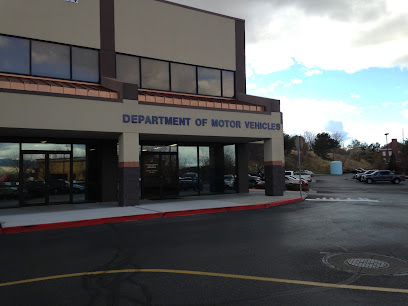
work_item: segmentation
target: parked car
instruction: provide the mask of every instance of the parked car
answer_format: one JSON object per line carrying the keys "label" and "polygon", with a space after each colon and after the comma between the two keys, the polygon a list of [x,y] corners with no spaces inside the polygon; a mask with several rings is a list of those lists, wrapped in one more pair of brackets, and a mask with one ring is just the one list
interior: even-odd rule
{"label": "parked car", "polygon": [[357,173],[352,177],[354,178],[360,181],[361,181],[362,176],[365,174],[370,174],[378,170],[368,170],[362,173]]}
{"label": "parked car", "polygon": [[[289,176],[285,176],[285,183],[288,184],[293,184],[297,185],[295,184],[299,185],[300,183],[299,184],[299,179],[294,177]],[[303,186],[303,181],[302,184]]]}
{"label": "parked car", "polygon": [[[298,177],[300,173],[292,171],[288,170],[285,171],[285,176],[291,176]],[[311,176],[307,174],[302,174],[300,175],[301,179],[303,179],[309,182],[313,181],[312,180]]]}
{"label": "parked car", "polygon": [[355,173],[362,173],[366,171],[365,169],[361,168],[355,168],[357,169],[352,169],[352,171],[350,172]]}
{"label": "parked car", "polygon": [[257,184],[260,183],[261,179],[259,178],[261,177],[255,176],[248,174],[248,181],[251,183]]}
{"label": "parked car", "polygon": [[[286,176],[291,180],[293,180],[298,182],[299,184],[299,179],[298,177],[290,176]],[[308,185],[308,182],[305,180],[301,178],[302,179],[300,179],[303,185]]]}
{"label": "parked car", "polygon": [[401,181],[405,181],[405,175],[399,175],[395,174],[388,170],[379,170],[369,174],[363,174],[361,180],[366,182],[366,183],[370,184],[374,182],[391,182],[395,184],[399,184]]}
{"label": "parked car", "polygon": [[312,178],[314,175],[314,173],[312,171],[306,170],[302,170],[301,173],[303,175],[310,175]]}
{"label": "parked car", "polygon": [[186,173],[185,173],[180,177],[179,178],[180,189],[185,190],[190,189],[194,189],[192,190],[197,191],[199,187],[201,191],[203,188],[203,183],[198,177],[198,173],[188,172]]}
{"label": "parked car", "polygon": [[234,189],[236,180],[234,175],[230,174],[226,175],[224,175],[224,187],[228,189]]}

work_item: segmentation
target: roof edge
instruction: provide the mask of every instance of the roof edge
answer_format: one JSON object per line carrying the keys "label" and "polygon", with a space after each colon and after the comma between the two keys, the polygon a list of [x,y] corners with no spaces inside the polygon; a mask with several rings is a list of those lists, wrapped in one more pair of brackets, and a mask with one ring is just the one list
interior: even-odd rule
{"label": "roof edge", "polygon": [[234,20],[241,21],[245,22],[245,20],[243,19],[230,16],[217,13],[201,9],[185,5],[173,2],[166,0],[155,0],[155,1],[164,3],[172,5],[181,7],[187,9],[193,10],[204,13],[214,15],[220,17],[226,18]]}

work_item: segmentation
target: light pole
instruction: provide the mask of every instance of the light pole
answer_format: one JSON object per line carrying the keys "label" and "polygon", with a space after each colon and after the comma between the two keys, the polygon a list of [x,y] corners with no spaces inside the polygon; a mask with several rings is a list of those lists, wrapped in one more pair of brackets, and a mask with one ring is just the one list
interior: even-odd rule
{"label": "light pole", "polygon": [[388,137],[386,137],[390,134],[389,133],[385,133],[386,139],[386,155],[387,169],[389,166],[389,160],[388,155],[389,157],[388,146]]}

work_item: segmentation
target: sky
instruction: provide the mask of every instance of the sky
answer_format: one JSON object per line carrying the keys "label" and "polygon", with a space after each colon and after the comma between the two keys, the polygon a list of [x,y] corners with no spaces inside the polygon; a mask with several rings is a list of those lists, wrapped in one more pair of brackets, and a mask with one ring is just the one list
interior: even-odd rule
{"label": "sky", "polygon": [[246,54],[247,94],[272,98],[280,100],[283,119],[284,132],[291,135],[302,135],[306,131],[317,133],[326,132],[343,134],[346,146],[353,140],[384,145],[386,141],[385,133],[389,133],[388,140],[408,138],[408,0],[191,0],[171,0],[174,2],[246,20]]}

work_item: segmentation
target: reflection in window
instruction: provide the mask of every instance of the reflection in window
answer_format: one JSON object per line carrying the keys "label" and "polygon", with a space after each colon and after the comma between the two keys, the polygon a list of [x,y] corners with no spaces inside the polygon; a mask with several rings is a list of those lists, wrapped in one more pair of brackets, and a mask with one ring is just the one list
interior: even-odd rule
{"label": "reflection in window", "polygon": [[210,194],[211,192],[210,187],[211,183],[210,178],[211,167],[210,158],[210,148],[207,146],[200,146],[199,149],[199,169],[200,179],[202,186],[202,190],[199,194]]}
{"label": "reflection in window", "polygon": [[197,146],[178,146],[179,170],[179,180],[180,194],[181,196],[196,195],[202,190],[202,181],[199,180],[198,165]]}
{"label": "reflection in window", "polygon": [[19,143],[0,143],[0,208],[19,207]]}
{"label": "reflection in window", "polygon": [[70,79],[70,50],[69,46],[44,42],[32,41],[31,59],[32,61],[32,74],[40,76],[50,77],[66,79]]}
{"label": "reflection in window", "polygon": [[169,63],[167,62],[155,60],[147,59],[141,59],[142,83],[143,88],[152,89],[164,90],[168,91],[170,90],[169,69]]}
{"label": "reflection in window", "polygon": [[86,192],[86,145],[82,144],[74,144],[73,147],[73,179],[72,177],[73,201],[75,203],[83,202],[87,199],[85,198]]}
{"label": "reflection in window", "polygon": [[175,144],[171,145],[143,145],[142,147],[142,151],[145,152],[177,152],[177,145]]}
{"label": "reflection in window", "polygon": [[223,89],[223,96],[226,97],[230,98],[234,96],[234,73],[231,71],[222,71],[222,77],[223,83],[222,81]]}
{"label": "reflection in window", "polygon": [[198,77],[198,94],[218,96],[221,96],[221,75],[220,71],[221,70],[208,68],[198,67],[197,73]]}
{"label": "reflection in window", "polygon": [[92,82],[99,82],[99,62],[98,51],[89,49],[82,48],[72,47],[72,79],[74,80]]}
{"label": "reflection in window", "polygon": [[29,57],[29,40],[11,37],[4,36],[0,35],[0,71],[5,72],[21,74],[30,74]]}
{"label": "reflection in window", "polygon": [[235,181],[236,175],[236,164],[235,145],[227,145],[229,146],[224,146],[224,192],[227,193],[231,192],[234,193],[236,192],[236,185]]}
{"label": "reflection in window", "polygon": [[139,61],[139,57],[117,54],[116,57],[116,67],[117,79],[125,83],[140,84],[140,77],[139,70],[140,72]]}
{"label": "reflection in window", "polygon": [[181,64],[171,63],[171,90],[176,92],[191,93],[197,93],[196,84],[196,67],[194,66]]}
{"label": "reflection in window", "polygon": [[22,150],[38,150],[57,151],[71,151],[71,144],[65,144],[45,143],[22,143]]}

